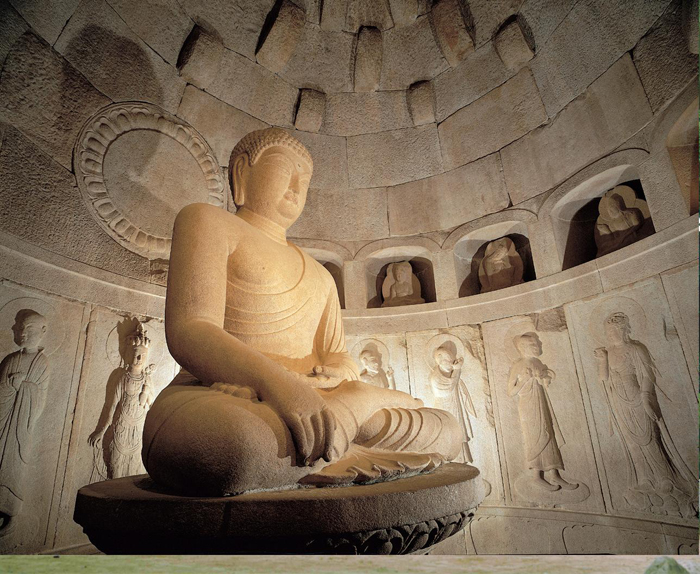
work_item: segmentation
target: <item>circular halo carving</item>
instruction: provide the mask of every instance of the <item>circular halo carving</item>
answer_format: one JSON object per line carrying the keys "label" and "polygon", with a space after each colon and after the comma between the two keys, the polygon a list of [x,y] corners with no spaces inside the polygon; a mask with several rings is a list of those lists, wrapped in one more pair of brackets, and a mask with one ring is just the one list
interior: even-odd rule
{"label": "circular halo carving", "polygon": [[[226,183],[213,151],[201,135],[189,124],[152,104],[140,102],[120,102],[101,109],[88,120],[79,133],[74,149],[73,162],[78,186],[91,214],[106,233],[127,249],[149,259],[167,259],[170,254],[172,222],[169,213],[159,215],[157,205],[171,208],[173,203],[179,207],[199,201],[220,207],[225,206]],[[183,193],[172,202],[167,201],[168,185],[177,176],[165,169],[149,177],[142,177],[138,170],[112,168],[113,172],[130,184],[130,179],[136,178],[137,182],[134,186],[126,185],[127,189],[150,190],[161,182],[161,196],[143,207],[142,221],[138,221],[138,192],[132,192],[126,203],[131,203],[128,209],[110,188],[105,172],[105,160],[111,147],[121,137],[139,130],[149,131],[153,137],[176,142],[186,150],[185,159],[174,163],[174,171],[187,168],[182,164],[195,161],[203,175],[204,188],[193,190],[191,198],[183,197]],[[163,154],[158,156],[157,145],[152,145],[149,151],[151,155],[145,159],[138,142],[130,140],[119,145],[120,152],[147,166],[150,157],[162,162]],[[160,217],[159,230],[149,229],[143,219],[151,216]],[[170,231],[165,231],[168,222]],[[124,171],[129,172],[122,177]]]}

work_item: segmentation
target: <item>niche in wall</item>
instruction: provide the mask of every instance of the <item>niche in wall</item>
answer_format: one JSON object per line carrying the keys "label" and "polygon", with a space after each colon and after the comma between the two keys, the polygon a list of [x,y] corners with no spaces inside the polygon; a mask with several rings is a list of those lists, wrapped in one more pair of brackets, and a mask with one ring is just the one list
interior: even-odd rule
{"label": "niche in wall", "polygon": [[460,298],[481,293],[481,285],[479,279],[479,268],[484,258],[488,244],[497,239],[505,237],[511,240],[515,244],[515,249],[522,260],[523,266],[523,282],[528,282],[536,278],[526,223],[521,221],[506,221],[484,227],[469,233],[457,241],[454,248],[455,269]]}
{"label": "niche in wall", "polygon": [[336,285],[341,309],[345,309],[345,294],[343,272],[343,260],[336,254],[322,249],[310,248],[304,248],[304,250],[329,271]]}
{"label": "niche in wall", "polygon": [[368,298],[367,308],[380,308],[383,302],[382,293],[382,287],[387,276],[389,265],[396,262],[407,261],[411,264],[412,272],[417,278],[421,288],[421,296],[427,304],[436,301],[436,293],[433,266],[429,251],[424,248],[412,246],[386,248],[367,257],[365,265]]}
{"label": "niche in wall", "polygon": [[699,200],[698,195],[699,187],[698,158],[699,151],[698,142],[698,99],[696,98],[681,115],[669,132],[666,142],[667,149],[673,165],[679,185],[683,194],[690,215],[698,213]]}
{"label": "niche in wall", "polygon": [[[623,165],[605,171],[584,182],[564,195],[552,208],[551,215],[554,234],[562,270],[568,269],[592,260],[598,256],[599,247],[596,243],[596,227],[599,222],[601,198],[617,186],[624,186],[630,189],[615,194],[619,197],[624,196],[624,209],[640,213],[643,220],[641,226],[635,233],[633,239],[620,246],[624,246],[653,234],[655,230],[646,202],[644,191],[636,167],[629,165]],[[607,248],[605,254],[618,249]]]}

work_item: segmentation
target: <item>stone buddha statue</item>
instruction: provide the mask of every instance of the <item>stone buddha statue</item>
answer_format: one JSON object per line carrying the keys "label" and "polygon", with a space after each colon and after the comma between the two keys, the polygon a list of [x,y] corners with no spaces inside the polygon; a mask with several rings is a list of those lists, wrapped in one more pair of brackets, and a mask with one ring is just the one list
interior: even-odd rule
{"label": "stone buddha statue", "polygon": [[[638,233],[644,224],[644,216],[641,210],[635,207],[627,207],[623,193],[629,189],[628,196],[634,193],[628,186],[618,186],[602,197],[599,204],[599,215],[597,219],[594,234],[597,250],[597,258],[636,242],[639,238]],[[638,199],[636,203],[642,203]]]}
{"label": "stone buddha statue", "polygon": [[421,296],[421,286],[419,280],[413,272],[410,262],[404,261],[390,264],[387,269],[387,275],[382,286],[382,292],[383,300],[382,307],[389,307],[419,304],[426,302]]}
{"label": "stone buddha statue", "polygon": [[516,249],[513,241],[507,237],[503,237],[489,243],[486,248],[484,256],[478,268],[478,274],[481,294],[517,285],[523,283],[523,272],[524,268],[522,259]]}
{"label": "stone buddha statue", "polygon": [[360,381],[358,370],[346,349],[337,291],[329,271],[285,238],[287,230],[302,213],[313,168],[312,158],[303,145],[283,130],[272,128],[249,133],[234,147],[228,168],[237,211],[235,215],[204,203],[187,206],[178,214],[174,226],[166,303],[166,332],[169,350],[183,370],[155,400],[145,421],[142,457],[145,466],[154,481],[179,493],[216,496],[250,491],[293,488],[300,484],[314,485],[362,483],[424,472],[458,456],[464,438],[456,419],[446,411],[424,408],[422,402],[403,392],[377,387]]}

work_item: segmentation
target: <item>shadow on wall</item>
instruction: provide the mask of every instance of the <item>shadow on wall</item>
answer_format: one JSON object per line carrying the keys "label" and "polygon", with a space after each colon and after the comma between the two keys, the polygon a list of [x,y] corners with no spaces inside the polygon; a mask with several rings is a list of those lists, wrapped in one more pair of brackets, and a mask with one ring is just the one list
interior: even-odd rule
{"label": "shadow on wall", "polygon": [[[459,290],[459,297],[464,297],[479,294],[481,290],[479,278],[479,267],[485,255],[486,249],[491,240],[483,243],[476,252],[472,258],[468,275],[462,283]],[[525,235],[517,233],[504,235],[515,244],[515,248],[523,262],[523,282],[533,281],[536,278],[529,240]]]}

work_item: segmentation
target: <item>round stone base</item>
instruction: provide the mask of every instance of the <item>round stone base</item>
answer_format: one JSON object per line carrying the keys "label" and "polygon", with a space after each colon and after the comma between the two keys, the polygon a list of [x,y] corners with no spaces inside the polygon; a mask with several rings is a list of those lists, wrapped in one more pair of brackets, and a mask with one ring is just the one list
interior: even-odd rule
{"label": "round stone base", "polygon": [[231,497],[190,497],[171,494],[160,488],[146,474],[92,484],[79,489],[74,518],[97,548],[107,554],[398,554],[425,553],[431,546],[462,530],[484,496],[483,481],[478,469],[465,464],[449,463],[431,473],[376,484],[333,488],[304,488],[284,491],[249,493]]}

